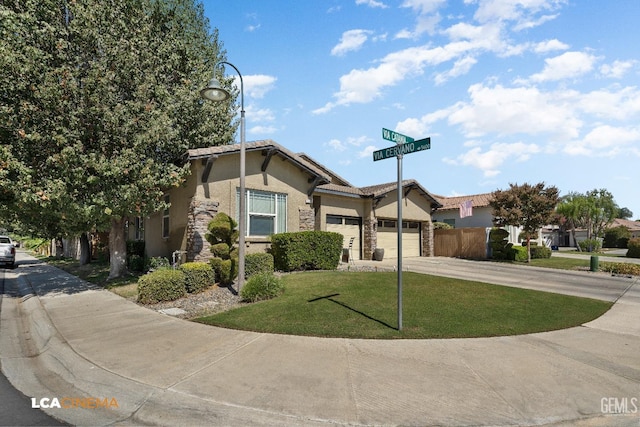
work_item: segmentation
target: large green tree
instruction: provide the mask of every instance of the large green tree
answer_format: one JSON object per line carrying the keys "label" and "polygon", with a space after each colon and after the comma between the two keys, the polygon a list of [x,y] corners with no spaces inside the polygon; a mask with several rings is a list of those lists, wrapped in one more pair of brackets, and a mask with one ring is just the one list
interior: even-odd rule
{"label": "large green tree", "polygon": [[[566,227],[571,230],[575,243],[575,229],[585,229],[587,232],[587,239],[599,237],[603,237],[605,229],[613,222],[620,210],[615,202],[612,194],[605,189],[594,189],[584,194],[573,192],[563,197],[557,208],[557,212],[561,217],[564,222]],[[580,251],[580,246],[576,244]]]}
{"label": "large green tree", "polygon": [[[127,217],[147,215],[164,207],[162,196],[166,190],[183,182],[188,172],[184,157],[186,149],[230,143],[237,125],[233,120],[236,108],[233,99],[224,104],[204,103],[199,96],[199,90],[210,78],[214,65],[225,57],[215,31],[211,31],[201,5],[192,0],[113,0],[107,7],[98,0],[16,0],[1,2],[0,77],[0,165],[12,161],[10,174],[20,172],[22,187],[1,194],[12,202],[7,208],[21,213],[23,221],[42,227],[44,234],[70,233],[77,234],[92,229],[109,230],[111,277],[118,277],[125,272],[126,247],[124,225]],[[222,82],[231,86],[231,78]]]}
{"label": "large green tree", "polygon": [[527,183],[520,185],[511,183],[509,190],[497,190],[492,193],[492,199],[489,204],[492,208],[495,226],[520,226],[527,237],[528,262],[530,262],[530,240],[543,226],[549,224],[552,220],[555,208],[559,200],[559,190],[554,186],[545,187],[544,182],[533,185]]}

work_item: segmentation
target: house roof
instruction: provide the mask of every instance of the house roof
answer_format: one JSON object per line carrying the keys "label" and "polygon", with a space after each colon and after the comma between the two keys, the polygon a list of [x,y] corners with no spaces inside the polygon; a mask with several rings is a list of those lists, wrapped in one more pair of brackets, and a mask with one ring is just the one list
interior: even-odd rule
{"label": "house roof", "polygon": [[[299,155],[289,150],[272,140],[264,140],[245,142],[245,152],[260,151],[267,151],[272,150],[277,155],[292,162],[302,169],[314,176],[320,179],[321,183],[328,183],[332,181],[332,175],[323,169],[315,165],[315,162],[311,162]],[[214,156],[237,154],[240,150],[240,144],[233,144],[229,145],[222,145],[188,150],[188,159],[193,160],[207,158]]]}
{"label": "house roof", "polygon": [[441,203],[442,207],[438,209],[440,210],[460,209],[460,204],[471,199],[473,208],[487,207],[492,198],[492,193],[485,193],[481,194],[450,197],[436,195],[437,200]]}
{"label": "house roof", "polygon": [[612,227],[625,226],[631,231],[635,230],[636,231],[640,230],[640,221],[635,221],[617,218],[613,220],[613,223],[608,227]]}
{"label": "house roof", "polygon": [[[397,181],[387,183],[371,186],[363,187],[359,188],[366,197],[372,197],[377,198],[397,189]],[[430,193],[415,180],[413,179],[402,181],[402,187],[417,190],[422,195],[431,201],[434,208],[440,208],[442,205],[435,196]]]}

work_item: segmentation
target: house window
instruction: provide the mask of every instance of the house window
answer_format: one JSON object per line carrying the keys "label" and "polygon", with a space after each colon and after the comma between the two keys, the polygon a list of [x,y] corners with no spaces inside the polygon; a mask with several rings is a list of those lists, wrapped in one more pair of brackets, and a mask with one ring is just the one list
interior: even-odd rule
{"label": "house window", "polygon": [[135,220],[135,240],[139,241],[144,240],[144,218],[142,217],[136,217]]}
{"label": "house window", "polygon": [[[247,198],[246,202],[247,210],[247,236],[265,236],[286,231],[287,194],[274,193],[256,190],[247,190],[246,193]],[[239,190],[237,190],[236,197],[237,201],[239,201]],[[239,218],[238,211],[235,218]],[[239,202],[235,205],[239,208]]]}
{"label": "house window", "polygon": [[163,211],[162,222],[162,237],[164,238],[168,238],[169,236],[169,226],[170,224],[169,219],[170,217],[169,212],[170,198],[169,194],[164,196],[164,201],[167,205]]}

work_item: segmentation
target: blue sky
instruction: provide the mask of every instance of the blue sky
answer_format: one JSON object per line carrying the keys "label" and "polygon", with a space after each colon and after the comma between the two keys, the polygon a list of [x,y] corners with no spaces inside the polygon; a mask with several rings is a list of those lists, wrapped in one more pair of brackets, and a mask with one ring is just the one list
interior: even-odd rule
{"label": "blue sky", "polygon": [[382,138],[382,127],[419,139],[431,136],[431,150],[404,155],[403,178],[418,180],[429,192],[447,196],[484,193],[508,187],[508,183],[544,183],[557,186],[563,195],[572,191],[583,192],[602,187],[612,192],[618,205],[633,210],[635,220],[640,216],[640,33],[636,26],[640,11],[639,0],[299,0],[203,0],[205,12],[227,52],[227,59],[239,69],[245,81],[246,140],[272,139],[295,152],[305,152],[358,187],[396,181],[396,159],[373,161],[372,151],[394,145]]}

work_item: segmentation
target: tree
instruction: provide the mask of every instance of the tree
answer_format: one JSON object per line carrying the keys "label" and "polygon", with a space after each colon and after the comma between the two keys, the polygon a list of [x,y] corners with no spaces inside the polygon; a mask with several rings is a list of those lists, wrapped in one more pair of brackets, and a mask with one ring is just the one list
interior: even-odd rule
{"label": "tree", "polygon": [[[105,7],[99,1],[67,2],[51,0],[4,2],[0,10],[3,15],[0,46],[2,61],[0,74],[0,135],[3,144],[0,161],[11,156],[14,160],[12,170],[21,170],[25,187],[13,198],[11,210],[24,212],[24,220],[35,225],[41,217],[52,225],[45,234],[78,233],[92,229],[109,230],[110,258],[110,279],[126,272],[126,248],[124,225],[127,217],[147,215],[164,207],[163,193],[183,181],[188,171],[183,158],[187,149],[232,142],[237,123],[233,119],[236,109],[233,99],[221,104],[201,102],[199,90],[211,76],[213,65],[225,58],[215,32],[211,33],[201,5],[192,0],[115,0]],[[221,83],[230,87],[232,79],[227,78]]]}
{"label": "tree", "polygon": [[629,219],[633,217],[633,212],[629,209],[627,207],[623,207],[619,209],[616,215],[616,218],[623,219]]}
{"label": "tree", "polygon": [[555,186],[546,187],[543,182],[535,185],[526,184],[510,184],[509,190],[497,190],[492,193],[492,199],[490,203],[493,213],[495,226],[504,226],[509,225],[522,227],[527,239],[528,263],[531,259],[530,242],[531,236],[538,232],[542,227],[550,222],[559,199],[559,191]]}
{"label": "tree", "polygon": [[589,215],[589,201],[587,196],[576,192],[572,192],[562,198],[556,209],[556,211],[561,218],[560,222],[571,232],[573,240],[578,250],[582,251],[576,240],[575,233],[577,228],[587,228]]}

